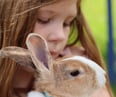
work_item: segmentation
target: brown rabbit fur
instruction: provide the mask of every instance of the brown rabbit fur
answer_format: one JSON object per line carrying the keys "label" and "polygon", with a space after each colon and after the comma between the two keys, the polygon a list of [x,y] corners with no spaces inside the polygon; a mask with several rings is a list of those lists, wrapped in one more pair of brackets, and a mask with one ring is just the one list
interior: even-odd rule
{"label": "brown rabbit fur", "polygon": [[[89,59],[85,58],[81,56],[74,56],[62,58],[57,60],[53,60],[49,52],[48,48],[47,43],[44,38],[36,34],[32,33],[30,34],[29,34],[26,41],[27,47],[29,49],[25,49],[18,47],[7,47],[0,50],[0,57],[5,58],[3,57],[8,57],[14,60],[18,63],[22,65],[28,66],[35,66],[37,72],[35,76],[36,79],[34,87],[36,92],[37,91],[41,92],[45,91],[54,97],[87,97],[98,88],[103,87],[101,86],[105,85],[105,71],[94,62]],[[20,50],[20,54],[19,52]]]}

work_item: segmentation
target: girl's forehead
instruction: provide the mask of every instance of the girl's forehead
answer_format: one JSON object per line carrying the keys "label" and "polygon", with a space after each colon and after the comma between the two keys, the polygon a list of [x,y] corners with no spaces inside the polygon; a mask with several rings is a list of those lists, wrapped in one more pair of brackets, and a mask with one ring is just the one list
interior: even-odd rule
{"label": "girl's forehead", "polygon": [[49,9],[54,11],[57,10],[62,11],[60,10],[64,11],[67,10],[72,11],[76,13],[77,12],[76,8],[77,10],[77,1],[79,0],[56,0],[56,2],[54,3],[52,3],[48,5],[42,7],[38,10],[44,11],[45,10],[49,10]]}
{"label": "girl's forehead", "polygon": [[[60,4],[63,5],[67,5],[67,4],[71,5],[73,2],[73,4],[77,4],[79,2],[77,1],[81,1],[79,0],[51,0],[51,3],[48,4],[43,7],[48,6],[55,5],[56,6]],[[53,1],[55,2],[52,2]]]}
{"label": "girl's forehead", "polygon": [[80,1],[78,0],[55,0],[57,1],[54,3],[57,3],[55,4],[64,2],[67,3],[65,2],[72,3],[70,2],[75,3],[79,3],[76,1]]}

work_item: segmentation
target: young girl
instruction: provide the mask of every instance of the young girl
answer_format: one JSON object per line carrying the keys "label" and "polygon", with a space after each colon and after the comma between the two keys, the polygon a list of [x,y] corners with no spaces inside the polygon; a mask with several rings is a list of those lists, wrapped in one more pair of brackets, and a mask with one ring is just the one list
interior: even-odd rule
{"label": "young girl", "polygon": [[[25,44],[25,40],[28,34],[31,33],[36,33],[41,35],[47,40],[49,48],[51,54],[54,59],[64,56],[64,55],[73,54],[86,56],[98,63],[102,67],[106,70],[105,65],[103,61],[94,39],[90,30],[85,20],[81,10],[81,0],[0,0],[0,49],[7,46],[18,46],[26,48]],[[0,58],[0,97],[27,97],[25,96],[28,91],[32,89],[33,85],[33,72],[30,68],[28,69],[24,67],[21,67],[11,60],[7,58],[3,59]],[[91,97],[113,97],[109,82],[108,76],[105,77],[107,77],[107,81],[106,86],[91,95]]]}

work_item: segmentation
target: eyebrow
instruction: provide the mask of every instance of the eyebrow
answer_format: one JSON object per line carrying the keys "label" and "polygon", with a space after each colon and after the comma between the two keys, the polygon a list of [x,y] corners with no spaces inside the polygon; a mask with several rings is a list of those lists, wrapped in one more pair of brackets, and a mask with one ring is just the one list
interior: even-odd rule
{"label": "eyebrow", "polygon": [[48,16],[54,15],[54,12],[49,10],[44,10],[46,11],[40,10],[38,12],[38,16],[41,16],[42,14],[45,15],[50,15]]}
{"label": "eyebrow", "polygon": [[[44,11],[46,12],[40,11],[38,12],[38,16],[42,17],[46,17],[46,15],[51,16],[55,16],[55,15],[54,11],[48,10]],[[73,21],[76,17],[77,15],[77,12],[73,13],[75,14],[71,14],[66,18],[72,18]],[[43,14],[43,15],[42,16],[42,14]]]}

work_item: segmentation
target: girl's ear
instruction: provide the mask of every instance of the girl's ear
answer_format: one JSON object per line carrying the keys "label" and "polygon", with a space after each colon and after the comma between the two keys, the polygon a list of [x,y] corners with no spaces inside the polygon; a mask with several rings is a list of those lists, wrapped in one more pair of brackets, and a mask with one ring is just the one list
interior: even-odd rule
{"label": "girl's ear", "polygon": [[29,52],[28,50],[20,47],[12,46],[8,46],[10,47],[5,47],[0,50],[0,58],[9,58],[13,60],[17,63],[21,65],[28,66],[29,66],[33,67],[33,63]]}
{"label": "girl's ear", "polygon": [[[26,41],[27,47],[29,50],[31,54],[31,56],[35,66],[37,67],[35,68],[41,69],[39,68],[44,68],[47,67],[45,68],[50,69],[49,65],[51,64],[51,58],[48,48],[46,40],[41,36],[37,34],[33,33],[29,34]],[[41,65],[42,63],[43,65],[44,66]]]}

